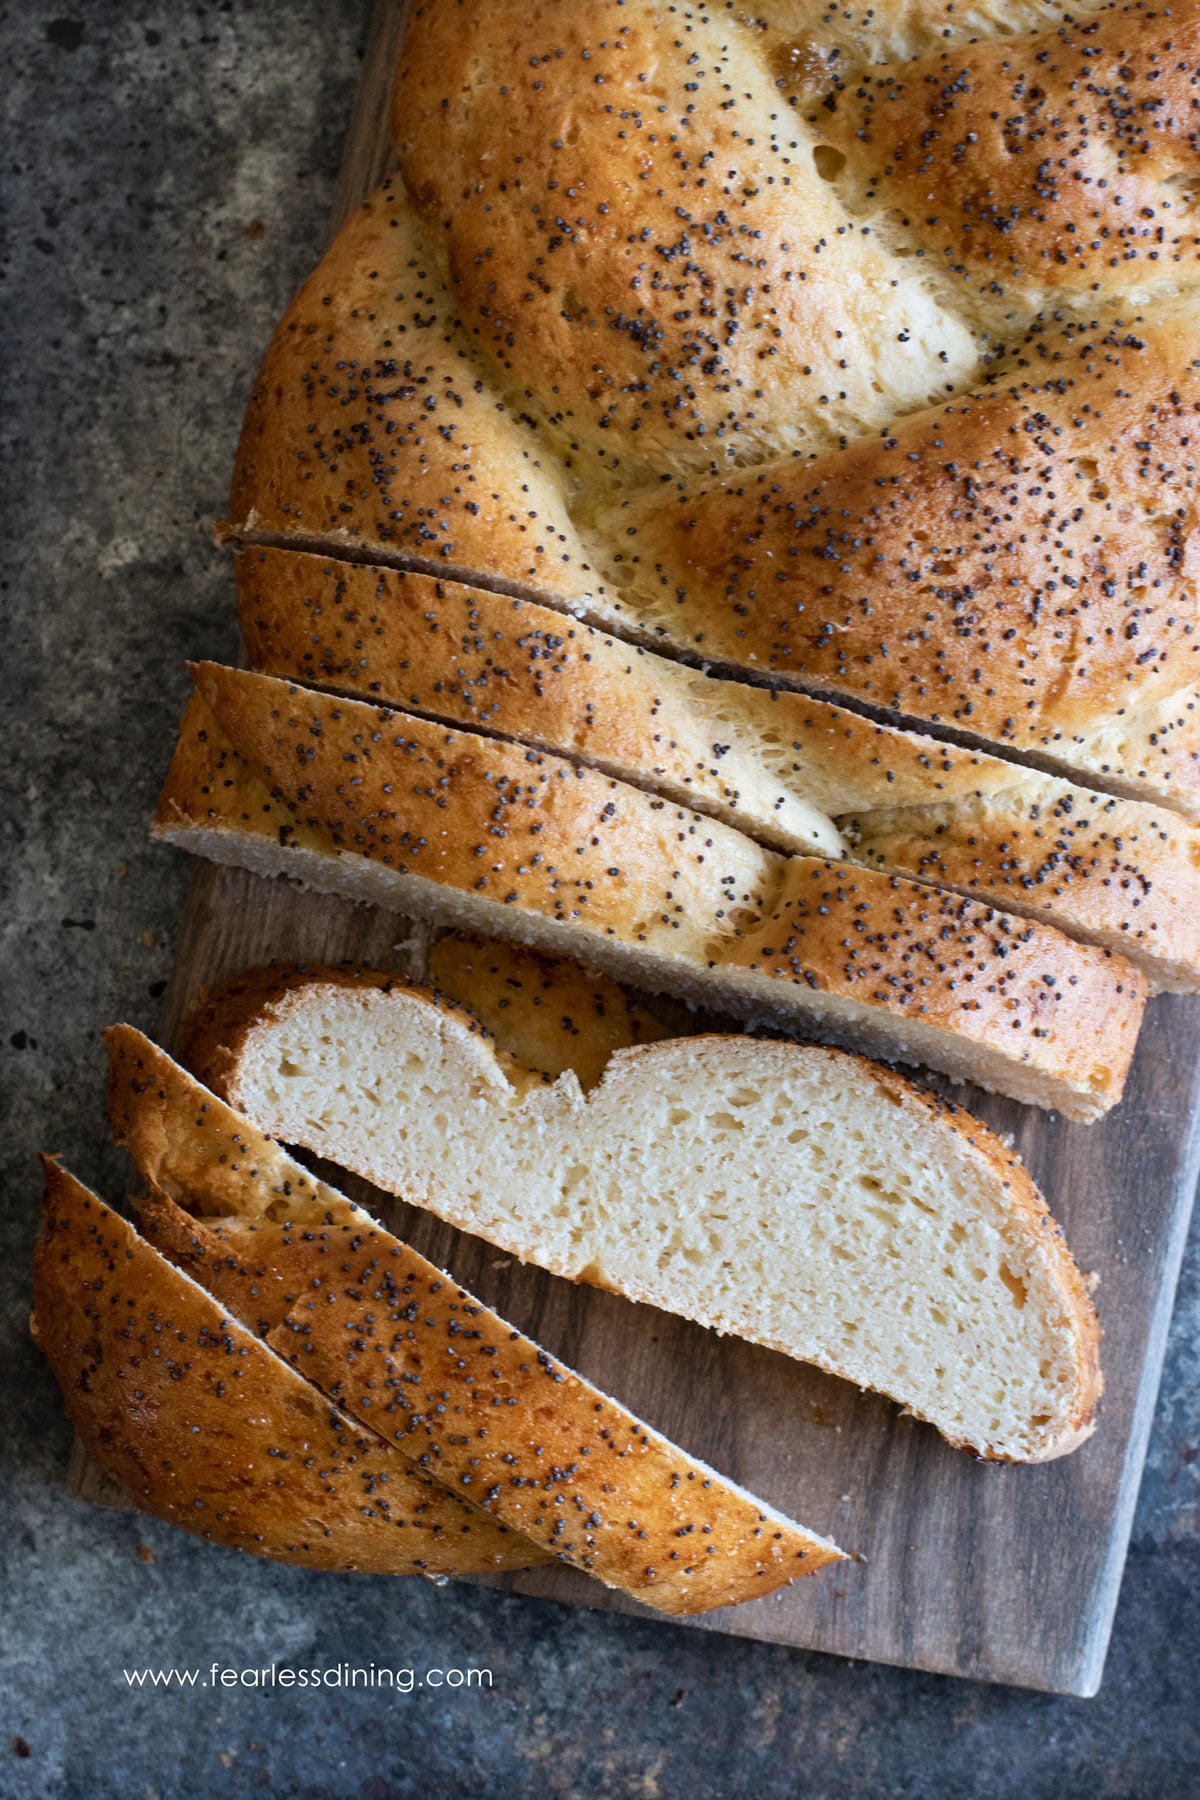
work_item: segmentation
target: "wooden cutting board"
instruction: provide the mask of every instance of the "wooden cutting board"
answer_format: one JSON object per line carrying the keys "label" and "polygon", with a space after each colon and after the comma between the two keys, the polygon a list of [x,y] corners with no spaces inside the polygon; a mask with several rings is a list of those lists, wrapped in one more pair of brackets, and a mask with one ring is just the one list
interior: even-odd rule
{"label": "wooden cutting board", "polygon": [[[1158,1383],[1200,1151],[1200,1004],[1162,996],[1152,1003],[1123,1106],[1103,1124],[1079,1127],[967,1089],[955,1094],[1013,1141],[1062,1222],[1082,1268],[1098,1271],[1107,1389],[1097,1434],[1079,1453],[1045,1467],[1009,1468],[977,1464],[886,1402],[782,1357],[520,1265],[423,1213],[356,1189],[386,1222],[488,1303],[687,1448],[854,1553],[851,1563],[761,1601],[689,1622],[694,1627],[919,1668],[1080,1695],[1093,1694],[1100,1682]],[[418,923],[236,871],[199,866],[186,907],[164,1029],[165,1042],[202,991],[263,960],[358,960],[420,976],[430,936]],[[403,20],[402,0],[378,0],[345,154],[334,227],[390,169],[385,112]],[[567,1568],[497,1578],[496,1584],[566,1602],[638,1612],[645,1610]],[[103,1478],[79,1453],[70,1478],[75,1492],[111,1499]]]}

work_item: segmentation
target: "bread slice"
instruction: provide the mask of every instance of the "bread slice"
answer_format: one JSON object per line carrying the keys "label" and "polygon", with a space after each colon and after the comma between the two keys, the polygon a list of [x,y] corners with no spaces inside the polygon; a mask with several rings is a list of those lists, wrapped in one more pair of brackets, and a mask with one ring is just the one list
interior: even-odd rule
{"label": "bread slice", "polygon": [[275,547],[258,547],[236,556],[239,613],[250,666],[270,674],[405,708],[565,753],[741,829],[776,848],[839,855],[845,847],[829,813],[836,786],[816,744],[810,767],[807,744],[787,746],[793,695],[777,711],[769,692],[718,680],[608,635],[544,605],[417,573],[348,563]]}
{"label": "bread slice", "polygon": [[839,855],[956,890],[1118,950],[1140,965],[1157,988],[1200,989],[1200,833],[1171,811],[1095,792],[995,757],[869,720],[819,699],[710,677],[539,605],[415,573],[350,564],[276,548],[260,548],[237,557],[239,612],[251,666],[269,674],[392,705],[565,754],[716,818],[777,849]]}
{"label": "bread slice", "polygon": [[195,670],[201,697],[185,720],[153,829],[161,839],[265,873],[287,872],[316,887],[574,956],[642,987],[836,1039],[866,1052],[931,1067],[1077,1118],[1097,1118],[1119,1099],[1144,1008],[1146,980],[1120,956],[895,876],[806,857],[784,858],[722,825],[562,759],[216,665]]}
{"label": "bread slice", "polygon": [[51,1365],[73,1424],[94,1460],[146,1511],[211,1542],[307,1567],[399,1575],[464,1573],[528,1567],[547,1559],[544,1552],[430,1477],[382,1437],[329,1401],[61,1166],[46,1157],[41,1234],[35,1252],[32,1334]]}
{"label": "bread slice", "polygon": [[1065,1453],[1087,1437],[1100,1388],[1095,1314],[1075,1265],[1025,1169],[978,1120],[872,1063],[829,1049],[719,1035],[671,1040],[616,1052],[599,1084],[585,1095],[571,1071],[549,1084],[510,1054],[500,1058],[469,1012],[392,977],[356,971],[265,970],[243,978],[199,1013],[186,1052],[206,1080],[268,1133],[309,1148],[523,1259],[766,1345],[887,1394],[978,1456],[1034,1461]]}
{"label": "bread slice", "polygon": [[144,1038],[126,1026],[110,1031],[110,1107],[115,1137],[128,1146],[155,1199],[144,1220],[166,1252],[185,1261],[224,1304],[349,1412],[392,1440],[406,1456],[544,1549],[664,1613],[688,1614],[760,1596],[841,1556],[841,1552],[686,1454],[518,1332],[328,1185],[318,1181]]}

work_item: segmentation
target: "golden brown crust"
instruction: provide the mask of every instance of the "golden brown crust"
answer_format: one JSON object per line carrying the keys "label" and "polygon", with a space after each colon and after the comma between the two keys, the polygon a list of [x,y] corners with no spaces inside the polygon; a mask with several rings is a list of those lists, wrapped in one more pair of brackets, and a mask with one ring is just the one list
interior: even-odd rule
{"label": "golden brown crust", "polygon": [[1082,739],[1073,740],[1066,751],[1060,745],[1046,759],[1049,767],[1059,758],[1073,765],[1085,781],[1106,791],[1159,802],[1180,813],[1193,824],[1200,823],[1200,689],[1191,686],[1157,700],[1134,712],[1122,712]]}
{"label": "golden brown crust", "polygon": [[533,602],[407,571],[355,565],[273,547],[256,547],[237,556],[239,612],[251,666],[281,678],[328,687],[364,700],[397,705],[572,756],[729,823],[778,848],[839,852],[837,829],[797,782],[779,782],[729,727],[723,713],[763,700],[741,686],[713,680]]}
{"label": "golden brown crust", "polygon": [[[107,1112],[114,1143],[128,1150],[145,1180],[197,1216],[268,1216],[282,1193],[285,1198],[315,1190],[315,1178],[289,1170],[287,1188],[273,1185],[276,1149],[249,1124],[239,1137],[239,1120],[221,1102],[210,1104],[210,1096],[198,1094],[194,1077],[135,1029],[119,1023],[103,1033],[108,1056]],[[280,971],[262,967],[227,985],[215,999],[204,1002],[189,1019],[184,1034],[186,1054],[215,1093],[230,1078],[240,1042],[235,1033],[236,1008],[268,1010],[273,1000],[284,993]],[[344,970],[345,983],[388,984],[391,976]],[[210,1134],[201,1129],[207,1112],[222,1135],[221,1150],[213,1154]],[[191,1109],[196,1130],[181,1132],[177,1121]]]}
{"label": "golden brown crust", "polygon": [[614,543],[624,516],[622,564],[637,619],[656,618],[675,645],[1022,750],[1050,752],[1069,762],[1072,742],[1195,683],[1200,649],[1194,598],[1200,548],[1192,523],[1197,463],[1195,420],[1200,403],[1200,339],[1191,326],[1162,324],[1153,329],[1077,330],[1059,343],[1033,342],[1013,373],[976,396],[965,396],[809,463],[767,464],[717,488],[611,513],[602,528]]}
{"label": "golden brown crust", "polygon": [[853,1000],[883,1006],[903,1020],[956,1033],[1021,1063],[1053,1066],[1058,1076],[1091,1094],[1101,1109],[1119,1099],[1139,1032],[1146,994],[1145,979],[1122,958],[1099,948],[1071,945],[1072,955],[1060,957],[1058,933],[897,876],[805,858],[793,858],[777,910],[769,921],[743,933],[723,963],[773,982],[803,983]]}
{"label": "golden brown crust", "polygon": [[1011,305],[1013,293],[1079,290],[1089,296],[1166,288],[1195,282],[1200,244],[1188,200],[1197,147],[1194,98],[1200,63],[1200,20],[1194,0],[1165,7],[1156,0],[1135,0],[1096,17],[1069,19],[1056,28],[987,44],[950,44],[914,61],[862,70],[842,82],[835,111],[808,114],[864,181],[870,198],[903,217],[910,236],[960,278],[967,277],[997,309]]}
{"label": "golden brown crust", "polygon": [[193,670],[197,687],[237,750],[285,804],[298,825],[332,844],[401,873],[411,872],[605,935],[708,959],[735,934],[742,916],[762,913],[784,860],[726,827],[583,767],[512,744],[446,728],[414,715],[337,698],[267,677],[204,663]]}
{"label": "golden brown crust", "polygon": [[421,1473],[390,1444],[331,1404],[52,1159],[44,1158],[43,1222],[35,1254],[33,1334],[55,1373],[72,1421],[97,1464],[147,1511],[210,1541],[302,1566],[392,1574],[455,1573],[530,1566],[545,1559],[533,1546]]}
{"label": "golden brown crust", "polygon": [[428,958],[429,975],[439,992],[462,1004],[492,1035],[501,1051],[517,1058],[523,1065],[553,1079],[569,1067],[586,1090],[598,1083],[613,1052],[669,1037],[669,1029],[643,1007],[632,1002],[617,983],[584,968],[572,959],[538,954],[530,950],[465,933],[447,933],[433,945]]}
{"label": "golden brown crust", "polygon": [[586,581],[586,569],[563,505],[558,472],[543,466],[542,449],[530,431],[479,378],[400,184],[386,182],[350,220],[282,319],[255,383],[240,440],[230,502],[234,532],[280,534],[302,543],[319,538],[342,551],[406,556],[436,570],[485,567],[493,578],[571,595]]}
{"label": "golden brown crust", "polygon": [[314,1178],[139,1035],[124,1026],[109,1034],[119,1098],[118,1129],[158,1194],[153,1229],[164,1229],[164,1245],[179,1244],[179,1222],[164,1225],[163,1209],[179,1204],[212,1213],[243,1190],[244,1202],[216,1226],[193,1221],[202,1279],[310,1379],[447,1485],[553,1554],[667,1613],[690,1613],[759,1596],[841,1555],[832,1545],[774,1513],[664,1440],[481,1305],[440,1271]]}
{"label": "golden brown crust", "polygon": [[496,0],[482,8],[452,0],[426,0],[411,11],[395,87],[393,121],[402,168],[471,340],[488,364],[534,410],[585,484],[625,479],[630,472],[719,468],[876,425],[970,374],[976,351],[961,321],[932,301],[913,266],[888,255],[877,236],[848,227],[848,214],[813,162],[814,135],[784,101],[756,28],[726,9],[691,11],[683,21],[642,0]]}
{"label": "golden brown crust", "polygon": [[329,366],[386,370],[397,340],[362,272],[386,247],[385,287],[410,274],[416,251],[402,198],[383,192],[316,273],[277,335],[247,415],[232,505],[236,529],[344,554],[394,555],[436,571],[543,595],[557,606],[581,607],[632,634],[658,633],[661,646],[884,707],[1086,771],[1193,813],[1200,804],[1200,724],[1191,719],[1131,732],[1124,756],[1093,752],[1091,741],[1192,689],[1196,680],[1193,418],[1199,394],[1196,329],[1181,319],[1035,335],[994,385],[805,462],[766,463],[722,486],[660,499],[655,492],[599,510],[588,525],[592,568],[567,517],[554,453],[542,450],[484,390],[466,392],[461,346],[442,369],[454,331],[444,322],[428,330],[423,379],[462,399],[472,451],[430,430],[420,382],[383,387],[364,374],[348,412],[343,378],[311,379],[314,333]]}
{"label": "golden brown crust", "polygon": [[1200,834],[1169,812],[1077,788],[1032,773],[1013,771],[1012,787],[949,802],[886,808],[840,819],[855,859],[999,902],[1026,916],[1047,919],[1119,950],[1140,965],[1157,986],[1195,992],[1200,986]]}
{"label": "golden brown crust", "polygon": [[721,13],[670,19],[650,0],[428,0],[412,9],[398,72],[394,124],[413,201],[391,182],[352,219],[287,315],[265,362],[243,433],[233,504],[235,530],[537,595],[645,643],[904,713],[1200,815],[1193,423],[1200,396],[1192,287],[1200,271],[1190,214],[1191,100],[1200,30],[1195,0],[1165,11],[1143,1],[1015,38],[1007,17],[935,24],[922,13],[814,16],[798,38],[791,23]]}
{"label": "golden brown crust", "polygon": [[[384,1232],[373,1232],[332,1271],[308,1251],[304,1271],[314,1270],[308,1290],[277,1335],[301,1369],[358,1412],[382,1409],[432,1469],[471,1484],[508,1521],[564,1558],[669,1614],[684,1615],[757,1597],[841,1557],[832,1545],[798,1529],[670,1446],[481,1307]],[[519,1440],[495,1428],[494,1399],[527,1393],[536,1382],[544,1395]],[[447,1384],[451,1395],[444,1423],[439,1402]]]}
{"label": "golden brown crust", "polygon": [[317,851],[329,846],[325,835],[298,825],[281,799],[274,799],[263,780],[235,750],[201,694],[193,692],[181,719],[179,732],[152,826],[153,834],[165,836],[185,825],[206,827],[234,838],[240,833],[285,845],[298,843]]}
{"label": "golden brown crust", "polygon": [[[539,604],[415,572],[347,562],[286,548],[256,546],[235,556],[240,619],[250,664],[262,673],[440,717],[574,755],[599,766],[621,764],[661,792],[671,778],[692,791],[676,796],[699,808],[715,792],[743,815],[728,822],[772,842],[765,830],[782,790],[811,795],[813,805],[827,813],[969,795],[989,781],[1020,779],[1012,764],[869,719],[817,698],[707,676]],[[760,778],[761,794],[745,794],[747,776]],[[769,765],[779,784],[761,784]],[[837,844],[803,845],[834,852]]]}
{"label": "golden brown crust", "polygon": [[[1049,1264],[1058,1303],[1067,1320],[1075,1358],[1074,1409],[1046,1446],[1045,1456],[1065,1454],[1088,1434],[1102,1386],[1098,1360],[1099,1328],[1087,1289],[1043,1198],[1019,1160],[984,1124],[954,1103],[920,1089],[895,1072],[841,1051],[804,1049],[767,1042],[759,1046],[765,1078],[775,1059],[788,1054],[825,1057],[845,1068],[847,1086],[856,1072],[887,1094],[900,1113],[916,1114],[962,1145],[983,1192],[994,1179],[1022,1230]],[[311,970],[275,967],[251,972],[210,1000],[193,1019],[187,1047],[199,1075],[233,1104],[242,1100],[245,1062],[270,1057],[273,1028],[291,1038],[311,1007],[314,1032],[332,995],[339,990],[372,990],[377,997],[360,1015],[361,1051],[368,1061],[374,1049],[373,1024],[389,1025],[388,995],[444,1011],[436,996],[381,975],[334,968]],[[340,1163],[387,1189],[389,1181],[368,1153],[340,1130],[335,1107],[322,1128],[311,1126],[296,1138],[309,1150]],[[641,1080],[653,1088],[659,1079],[657,1047],[645,1046],[621,1057],[620,1077],[633,1091]],[[449,1205],[427,1193],[420,1200],[462,1229],[479,1230],[478,1212],[469,1200]],[[710,1034],[688,1039],[688,1054],[698,1072],[704,1072],[709,1054],[726,1041]],[[610,1286],[592,1264],[584,1274],[540,1254],[534,1259],[556,1274]],[[615,1290],[635,1300],[664,1306],[664,1295],[625,1284]],[[726,1316],[701,1309],[701,1323],[737,1333],[740,1325]],[[224,1168],[214,1171],[212,1210],[227,1206]],[[296,1132],[296,1119],[263,1121],[290,1139]],[[264,1216],[262,1199],[244,1201],[243,1215]],[[271,1210],[279,1218],[281,1183],[272,1186]],[[973,1444],[960,1446],[995,1457],[1001,1453]],[[506,1242],[501,1247],[521,1254],[528,1245]],[[793,1354],[792,1345],[771,1342],[771,1347]],[[844,1368],[825,1362],[832,1373],[844,1374]],[[255,1152],[248,1160],[257,1167],[262,1156]]]}

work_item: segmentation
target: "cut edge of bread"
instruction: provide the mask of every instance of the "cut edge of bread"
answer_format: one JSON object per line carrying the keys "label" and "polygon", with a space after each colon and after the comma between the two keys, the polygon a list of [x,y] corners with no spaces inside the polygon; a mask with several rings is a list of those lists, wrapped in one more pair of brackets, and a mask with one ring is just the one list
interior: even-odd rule
{"label": "cut edge of bread", "polygon": [[[497,1052],[468,1010],[391,976],[353,969],[282,969],[255,970],[209,1001],[190,1023],[186,1054],[205,1080],[271,1135],[298,1144],[514,1255],[570,1279],[587,1281],[798,1358],[895,1399],[957,1446],[994,1460],[1041,1461],[1069,1452],[1089,1435],[1099,1394],[1098,1325],[1087,1287],[1028,1172],[979,1120],[878,1065],[837,1050],[709,1035],[617,1051],[599,1085],[585,1095],[570,1072],[547,1087]],[[969,1426],[958,1414],[973,1358],[1000,1387],[991,1417],[979,1399]],[[1021,1383],[1028,1417],[999,1418],[1002,1397]],[[1053,1362],[1056,1387],[1033,1353],[1039,1344]]]}

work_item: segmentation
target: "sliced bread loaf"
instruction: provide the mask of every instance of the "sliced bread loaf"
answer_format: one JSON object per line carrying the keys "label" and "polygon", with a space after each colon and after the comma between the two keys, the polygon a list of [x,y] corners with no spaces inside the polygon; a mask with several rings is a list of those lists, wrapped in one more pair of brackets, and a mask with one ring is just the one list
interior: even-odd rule
{"label": "sliced bread loaf", "polygon": [[265,1131],[329,1158],[522,1258],[766,1345],[888,1394],[981,1456],[1033,1461],[1064,1453],[1088,1434],[1099,1389],[1096,1316],[1061,1234],[1022,1166],[978,1120],[872,1063],[833,1050],[739,1037],[677,1038],[615,1053],[600,1083],[585,1095],[571,1070],[552,1082],[508,1052],[501,1059],[468,1011],[388,976],[352,971],[261,971],[238,982],[197,1015],[186,1052],[205,1079]]}
{"label": "sliced bread loaf", "polygon": [[45,1158],[42,1227],[35,1254],[32,1334],[53,1368],[72,1422],[94,1460],[142,1509],[212,1542],[308,1567],[403,1575],[463,1573],[527,1567],[547,1559],[546,1553],[425,1473],[382,1436],[347,1416],[233,1317],[229,1311],[51,1158]]}
{"label": "sliced bread loaf", "polygon": [[1097,1118],[1119,1099],[1144,1007],[1147,982],[1124,958],[973,902],[877,871],[806,857],[784,858],[730,828],[563,759],[210,663],[195,670],[202,701],[186,718],[155,822],[156,835],[215,858],[272,873],[288,872],[317,887],[583,958],[616,977],[745,1016],[760,1016],[885,1057],[927,1065],[1077,1118]]}
{"label": "sliced bread loaf", "polygon": [[110,1032],[110,1107],[115,1137],[129,1146],[154,1202],[143,1213],[144,1228],[240,1318],[349,1412],[392,1441],[414,1463],[550,1553],[665,1613],[688,1614],[760,1596],[841,1556],[841,1552],[675,1446],[517,1331],[331,1187],[315,1178],[139,1034],[120,1026]]}

